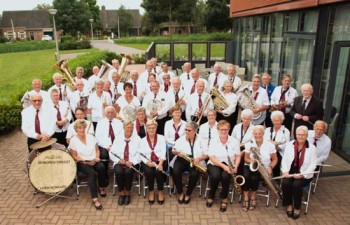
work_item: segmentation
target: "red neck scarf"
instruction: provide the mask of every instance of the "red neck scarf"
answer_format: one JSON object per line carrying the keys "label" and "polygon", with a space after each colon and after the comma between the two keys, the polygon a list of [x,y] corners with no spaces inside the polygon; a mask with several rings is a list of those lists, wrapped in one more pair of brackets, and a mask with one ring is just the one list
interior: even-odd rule
{"label": "red neck scarf", "polygon": [[175,136],[174,140],[176,141],[180,136],[179,135],[179,130],[181,126],[181,122],[177,128],[176,129],[175,123],[173,123],[173,127],[175,131]]}
{"label": "red neck scarf", "polygon": [[[294,165],[298,170],[299,172],[300,170],[300,169],[303,163],[304,159],[305,151],[307,146],[307,142],[305,142],[301,150],[299,152],[298,149],[298,141],[295,141],[294,144]],[[299,158],[299,154],[301,152],[300,156]]]}
{"label": "red neck scarf", "polygon": [[[140,131],[140,122],[137,118],[136,121],[136,128],[138,134]],[[144,122],[145,125],[147,121],[147,120],[145,117]]]}
{"label": "red neck scarf", "polygon": [[151,149],[151,161],[156,162],[160,161],[159,160],[159,159],[154,152],[154,149],[157,143],[157,134],[155,134],[155,136],[153,146],[149,137],[149,135],[147,135],[147,140],[148,144]]}

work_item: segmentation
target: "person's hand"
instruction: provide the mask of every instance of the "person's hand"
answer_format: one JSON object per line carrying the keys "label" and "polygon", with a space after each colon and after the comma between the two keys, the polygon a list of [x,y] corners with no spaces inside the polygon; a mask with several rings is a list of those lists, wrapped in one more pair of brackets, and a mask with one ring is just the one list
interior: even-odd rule
{"label": "person's hand", "polygon": [[155,165],[151,162],[147,162],[147,166],[151,167],[152,169],[154,166]]}
{"label": "person's hand", "polygon": [[272,167],[269,166],[267,169],[268,174],[271,175],[272,173]]}
{"label": "person's hand", "polygon": [[309,116],[302,116],[302,120],[306,122],[309,121]]}
{"label": "person's hand", "polygon": [[95,161],[98,162],[100,162],[102,160],[98,157],[96,157]]}
{"label": "person's hand", "polygon": [[302,115],[298,113],[297,112],[294,116],[295,119],[300,120],[302,117]]}
{"label": "person's hand", "polygon": [[285,172],[283,175],[284,178],[289,178],[290,176],[288,172]]}
{"label": "person's hand", "polygon": [[66,98],[67,94],[67,91],[64,91],[63,93],[63,97],[64,95]]}
{"label": "person's hand", "polygon": [[230,166],[225,166],[224,169],[224,171],[228,173],[228,174],[232,174],[232,172],[229,167]]}
{"label": "person's hand", "polygon": [[133,163],[129,161],[127,163],[126,161],[126,166],[130,168],[131,167],[133,166]]}
{"label": "person's hand", "polygon": [[163,171],[163,165],[159,164],[157,167],[158,172],[159,171]]}

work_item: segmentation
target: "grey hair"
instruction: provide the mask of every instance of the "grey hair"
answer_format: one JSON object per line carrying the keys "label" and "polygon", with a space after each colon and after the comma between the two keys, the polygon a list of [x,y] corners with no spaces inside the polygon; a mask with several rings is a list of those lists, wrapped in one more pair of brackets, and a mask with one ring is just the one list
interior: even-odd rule
{"label": "grey hair", "polygon": [[123,127],[125,127],[130,124],[134,125],[133,124],[133,121],[131,120],[127,120],[129,119],[123,121]]}
{"label": "grey hair", "polygon": [[302,125],[298,127],[297,126],[296,132],[297,134],[299,130],[300,130],[304,131],[307,136],[308,134],[308,128],[306,126]]}
{"label": "grey hair", "polygon": [[190,123],[189,121],[186,125],[186,127],[190,127],[191,128],[196,132],[197,132],[199,126],[198,125],[198,124],[192,121]]}
{"label": "grey hair", "polygon": [[257,125],[253,127],[253,133],[255,130],[259,130],[262,131],[263,134],[265,131],[265,127],[261,125]]}
{"label": "grey hair", "polygon": [[241,121],[243,118],[243,116],[247,116],[251,118],[252,121],[253,119],[254,114],[253,111],[250,109],[244,109],[241,113]]}
{"label": "grey hair", "polygon": [[271,118],[272,121],[273,119],[273,118],[277,116],[281,118],[282,121],[284,121],[285,117],[283,113],[284,112],[282,112],[278,110],[277,111],[273,111],[271,114],[270,118]]}
{"label": "grey hair", "polygon": [[321,120],[317,120],[314,124],[313,128],[315,129],[318,124],[319,126],[319,124],[323,126],[324,130],[327,131],[328,127],[328,125],[325,121]]}
{"label": "grey hair", "polygon": [[136,108],[136,113],[141,112],[141,111],[146,112],[146,111],[145,107],[140,106]]}

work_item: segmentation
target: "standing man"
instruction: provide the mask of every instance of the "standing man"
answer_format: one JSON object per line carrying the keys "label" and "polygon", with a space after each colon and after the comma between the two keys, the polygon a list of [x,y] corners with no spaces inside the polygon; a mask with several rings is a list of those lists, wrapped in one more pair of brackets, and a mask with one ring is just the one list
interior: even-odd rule
{"label": "standing man", "polygon": [[[30,96],[34,94],[40,94],[42,96],[43,100],[43,104],[50,103],[51,105],[51,99],[47,91],[42,90],[42,83],[40,79],[34,79],[32,82],[32,87],[34,89],[25,94],[28,96],[27,100],[25,95],[22,99],[25,101],[29,101],[30,104]],[[24,101],[23,103],[25,103]]]}
{"label": "standing man", "polygon": [[261,77],[259,74],[255,74],[252,78],[252,85],[248,87],[251,94],[251,96],[255,101],[257,103],[258,107],[253,109],[252,110],[255,114],[260,112],[261,116],[258,118],[253,120],[253,124],[255,125],[259,125],[263,124],[266,118],[266,111],[270,108],[270,104],[266,90],[260,86],[261,81]]}
{"label": "standing man", "polygon": [[81,80],[84,84],[84,92],[88,93],[90,89],[90,85],[88,81],[84,77],[83,79],[84,71],[83,67],[77,67],[76,70],[76,77],[74,79],[75,83],[79,80]]}
{"label": "standing man", "polygon": [[232,64],[229,64],[227,68],[228,73],[227,76],[223,76],[225,77],[219,81],[219,91],[223,86],[223,85],[226,80],[230,80],[230,81],[233,85],[233,92],[236,94],[242,83],[242,80],[237,76],[236,75],[236,66]]}
{"label": "standing man", "polygon": [[118,72],[119,70],[120,64],[118,59],[114,59],[113,58],[112,63],[113,68],[111,68],[108,74],[108,79],[112,84],[112,76],[113,72],[116,72],[114,71]]}
{"label": "standing man", "polygon": [[183,69],[184,71],[183,72],[180,76],[181,82],[183,85],[187,82],[192,81],[191,67],[191,63],[187,62],[185,64],[184,62]]}
{"label": "standing man", "polygon": [[163,77],[165,74],[169,74],[170,75],[170,79],[172,79],[176,76],[175,75],[172,71],[169,71],[169,68],[167,63],[162,63],[161,68],[162,68],[162,72],[159,75],[159,79],[162,85],[163,83]]}
{"label": "standing man", "polygon": [[132,84],[133,86],[133,90],[132,92],[134,96],[138,98],[141,103],[143,99],[142,97],[142,93],[145,87],[144,86],[141,82],[139,78],[139,73],[135,70],[134,70],[130,72],[130,78],[128,82]]}
{"label": "standing man", "polygon": [[[271,100],[271,96],[275,88],[275,86],[271,84],[271,75],[268,73],[266,72],[262,74],[262,79],[261,88],[262,86],[265,90],[266,89],[268,96],[270,102]],[[266,116],[265,125],[266,127],[270,127],[272,126],[272,122],[270,116],[271,118],[271,114],[268,108],[266,111]]]}
{"label": "standing man", "polygon": [[183,84],[184,90],[187,96],[189,96],[197,91],[196,89],[198,81],[202,81],[202,82],[204,85],[204,90],[202,91],[208,92],[209,90],[209,86],[207,80],[200,78],[199,70],[196,68],[195,68],[191,70],[192,80],[184,80],[186,81],[182,82]]}
{"label": "standing man", "polygon": [[98,66],[94,66],[92,69],[93,74],[88,78],[89,85],[90,89],[89,92],[93,92],[92,91],[95,87],[95,82],[98,77],[99,79],[98,75],[100,70]]}
{"label": "standing man", "polygon": [[308,135],[308,140],[311,144],[315,145],[317,153],[317,163],[318,167],[316,168],[319,168],[322,163],[328,158],[331,148],[331,139],[324,133],[326,132],[328,127],[327,123],[321,120],[317,120],[314,125],[314,130],[309,130]]}
{"label": "standing man", "polygon": [[324,114],[323,105],[321,100],[313,96],[313,87],[311,84],[307,83],[301,86],[301,90],[302,96],[299,96],[294,99],[294,103],[291,109],[290,115],[294,118],[294,126],[293,133],[295,138],[295,132],[298,126],[305,125],[309,130],[314,128],[313,127],[314,123],[318,120],[322,120]]}
{"label": "standing man", "polygon": [[221,68],[220,64],[217,64],[217,62],[214,66],[214,72],[209,75],[208,81],[209,85],[209,89],[213,88],[214,87],[218,87],[221,80],[222,80],[227,77],[221,72]]}
{"label": "standing man", "polygon": [[185,121],[186,121],[185,108],[186,110],[186,98],[184,90],[183,90],[181,85],[181,81],[179,77],[176,77],[172,79],[171,86],[172,86],[170,90],[167,92],[168,96],[168,98],[172,104],[169,108],[173,108],[176,104],[179,106],[180,106],[182,113],[181,119]]}
{"label": "standing man", "polygon": [[72,92],[69,87],[66,86],[68,85],[62,84],[62,75],[59,73],[55,73],[53,76],[53,80],[54,84],[50,89],[49,87],[48,93],[51,94],[51,92],[54,88],[55,89],[59,91],[59,98],[62,102],[63,101],[69,102],[70,98],[70,96]]}

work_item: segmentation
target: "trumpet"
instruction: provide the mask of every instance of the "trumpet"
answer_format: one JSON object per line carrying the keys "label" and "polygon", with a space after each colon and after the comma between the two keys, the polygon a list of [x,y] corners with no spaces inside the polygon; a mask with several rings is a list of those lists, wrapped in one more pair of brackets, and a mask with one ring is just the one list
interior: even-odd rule
{"label": "trumpet", "polygon": [[[144,158],[151,163],[152,163],[155,168],[158,168],[158,164],[145,156],[144,154],[139,152],[140,155]],[[169,176],[169,174],[162,170],[159,172],[161,172],[167,176]]]}
{"label": "trumpet", "polygon": [[[201,173],[204,174],[207,172],[207,168],[201,164],[199,163],[194,162],[194,159],[192,158],[188,155],[180,152],[182,158],[184,159],[190,163],[190,167],[195,167],[196,170]],[[174,149],[172,149],[176,151],[178,150]]]}
{"label": "trumpet", "polygon": [[[143,176],[144,175],[141,171],[137,170],[134,166],[130,166],[131,170],[132,169],[140,175]],[[110,152],[111,154],[120,160],[124,160],[125,161],[125,165],[128,161],[126,161],[116,154],[111,151]]]}
{"label": "trumpet", "polygon": [[[199,127],[200,123],[200,122],[203,116],[204,112],[208,106],[211,98],[211,94],[208,94],[204,101],[204,103],[199,111],[198,109],[197,109],[194,115],[195,116],[191,116],[191,120],[196,123],[197,123]],[[201,114],[199,116],[199,112],[200,110]]]}
{"label": "trumpet", "polygon": [[[234,168],[231,160],[230,159],[229,155],[227,155],[228,163],[229,168],[232,173],[232,179],[234,187],[235,193],[241,195],[242,193],[242,191],[241,186],[244,185],[245,181],[245,179],[242,175],[238,175],[235,173],[233,171]],[[226,145],[226,149],[227,151],[227,147]]]}

